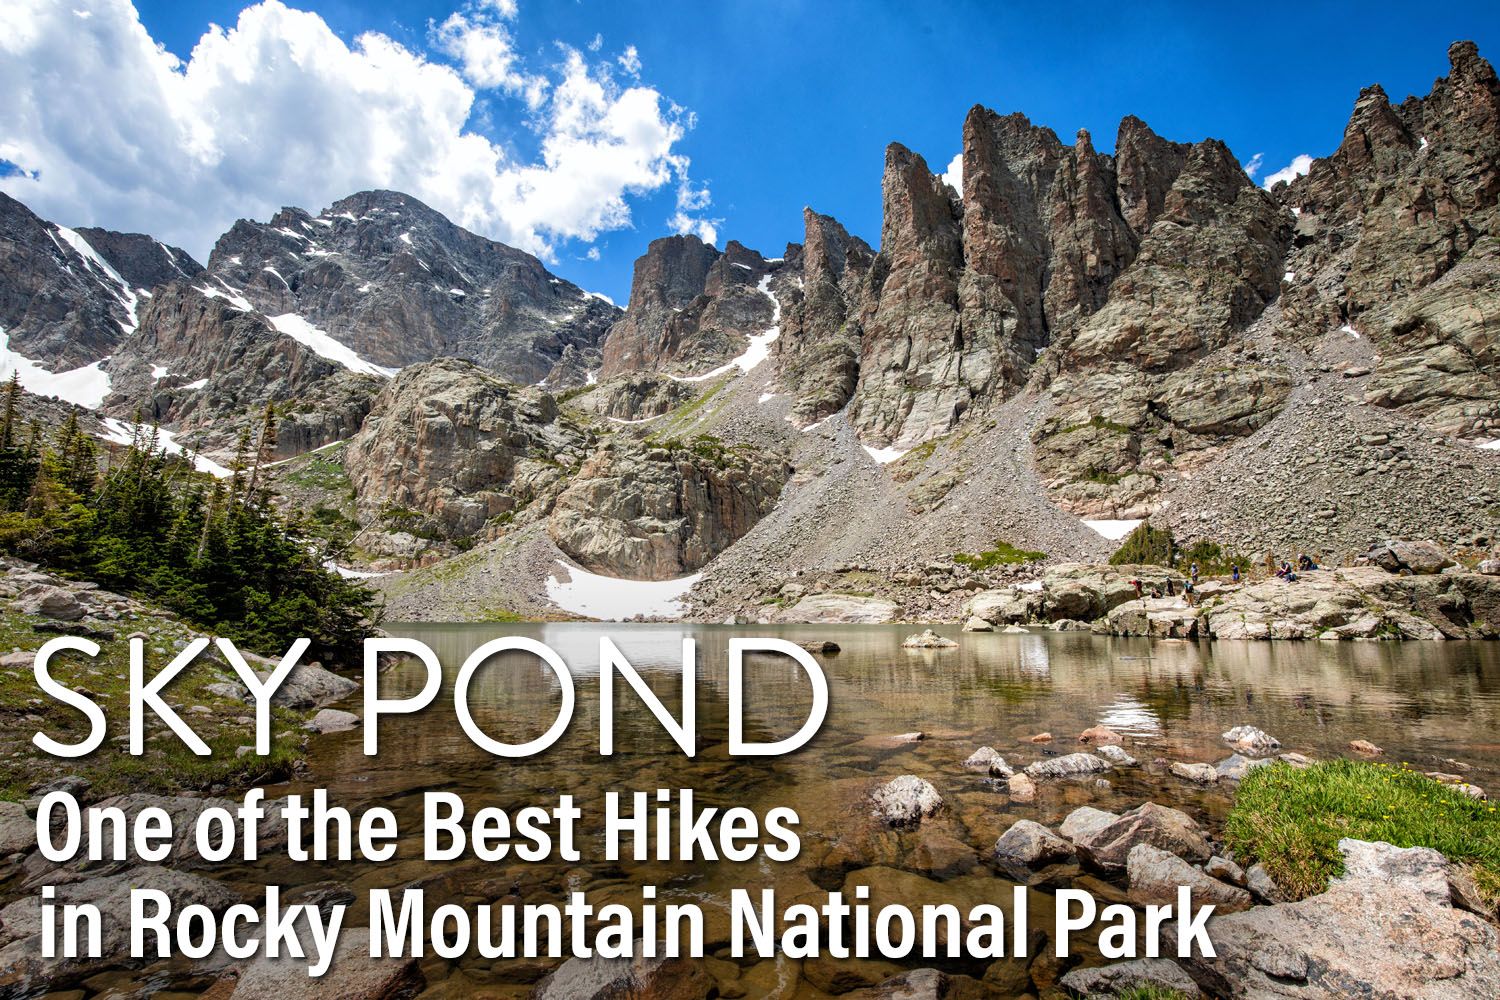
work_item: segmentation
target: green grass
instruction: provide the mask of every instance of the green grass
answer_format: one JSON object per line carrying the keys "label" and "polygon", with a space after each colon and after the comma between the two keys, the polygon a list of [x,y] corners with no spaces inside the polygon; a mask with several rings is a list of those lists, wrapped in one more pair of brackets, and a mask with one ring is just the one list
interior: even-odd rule
{"label": "green grass", "polygon": [[1019,549],[1004,540],[996,540],[992,548],[975,554],[959,553],[953,555],[953,561],[974,570],[982,570],[1001,565],[1016,564],[1044,560],[1047,556],[1044,552]]}
{"label": "green grass", "polygon": [[1404,766],[1335,759],[1300,770],[1281,763],[1253,770],[1241,784],[1235,805],[1226,822],[1226,842],[1245,863],[1258,861],[1290,898],[1299,899],[1325,891],[1330,878],[1343,873],[1337,843],[1342,838],[1387,842],[1399,847],[1427,846],[1443,853],[1449,860],[1467,866],[1481,895],[1491,907],[1500,904],[1500,816],[1495,805],[1471,798]]}
{"label": "green grass", "polygon": [[1188,1000],[1187,995],[1173,988],[1150,984],[1141,984],[1128,987],[1114,994],[1115,1000]]}
{"label": "green grass", "polygon": [[314,453],[298,466],[285,474],[285,481],[301,486],[334,492],[341,492],[348,489],[349,485],[342,459],[342,452],[340,448],[323,454]]}

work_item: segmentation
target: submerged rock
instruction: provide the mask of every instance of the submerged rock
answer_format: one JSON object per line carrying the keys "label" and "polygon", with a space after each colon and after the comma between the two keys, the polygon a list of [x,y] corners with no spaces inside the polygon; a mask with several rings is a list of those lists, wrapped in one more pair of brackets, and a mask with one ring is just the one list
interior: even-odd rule
{"label": "submerged rock", "polygon": [[1028,803],[1034,801],[1036,793],[1036,787],[1032,779],[1023,772],[1017,772],[1008,777],[1008,792],[1012,800],[1019,803]]}
{"label": "submerged rock", "polygon": [[1215,784],[1219,779],[1219,775],[1214,765],[1198,762],[1192,763],[1172,762],[1169,769],[1172,774],[1180,778],[1202,784]]}

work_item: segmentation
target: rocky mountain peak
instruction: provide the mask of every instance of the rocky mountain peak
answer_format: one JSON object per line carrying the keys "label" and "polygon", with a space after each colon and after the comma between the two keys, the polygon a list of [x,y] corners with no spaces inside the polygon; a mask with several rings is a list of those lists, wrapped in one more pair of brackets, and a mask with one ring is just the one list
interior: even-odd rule
{"label": "rocky mountain peak", "polygon": [[610,331],[604,345],[601,379],[625,373],[680,368],[686,373],[706,370],[743,352],[750,337],[765,332],[776,309],[766,280],[776,267],[757,252],[731,240],[723,253],[689,233],[654,240],[635,264],[629,309]]}
{"label": "rocky mountain peak", "polygon": [[215,245],[208,270],[274,320],[315,330],[370,364],[394,368],[446,355],[469,359],[518,382],[533,383],[551,376],[570,347],[569,373],[597,362],[599,343],[620,312],[607,301],[553,275],[532,255],[466,231],[410,195],[374,190],[349,196],[315,216],[296,208],[284,208],[265,224],[240,219]]}

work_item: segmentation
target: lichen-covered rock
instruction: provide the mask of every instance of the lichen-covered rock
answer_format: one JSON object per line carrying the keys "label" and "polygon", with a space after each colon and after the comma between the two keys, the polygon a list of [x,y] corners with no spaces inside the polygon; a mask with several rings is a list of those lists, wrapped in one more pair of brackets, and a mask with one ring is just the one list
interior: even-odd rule
{"label": "lichen-covered rock", "polygon": [[875,807],[876,815],[893,827],[909,827],[917,825],[925,818],[934,815],[943,805],[943,799],[935,787],[925,779],[912,775],[902,775],[876,788],[871,794],[871,800]]}
{"label": "lichen-covered rock", "polygon": [[[1356,876],[1331,884],[1328,891],[1301,901],[1259,907],[1213,919],[1211,931],[1217,957],[1211,959],[1195,954],[1177,961],[1211,995],[1298,997],[1369,996],[1454,1000],[1500,995],[1500,933],[1494,925],[1433,896],[1422,881],[1380,876]],[[1250,874],[1252,891],[1256,885],[1254,868]]]}

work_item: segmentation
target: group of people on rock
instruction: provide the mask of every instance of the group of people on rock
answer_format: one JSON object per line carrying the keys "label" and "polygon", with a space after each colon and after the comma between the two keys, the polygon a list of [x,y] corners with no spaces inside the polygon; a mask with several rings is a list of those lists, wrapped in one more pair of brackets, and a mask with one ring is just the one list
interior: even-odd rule
{"label": "group of people on rock", "polygon": [[1291,562],[1283,560],[1276,568],[1276,577],[1287,582],[1296,582],[1299,578],[1299,574],[1320,569],[1318,564],[1304,552],[1298,556],[1295,568]]}
{"label": "group of people on rock", "polygon": [[[1317,570],[1321,567],[1311,557],[1304,553],[1298,555],[1295,566],[1292,562],[1284,560],[1277,564],[1273,556],[1267,558],[1267,568],[1274,568],[1275,576],[1287,582],[1297,582],[1300,573]],[[1187,575],[1180,583],[1182,596],[1189,606],[1195,605],[1200,569],[1199,564],[1195,561],[1190,564]],[[1170,574],[1162,584],[1151,584],[1149,594],[1152,598],[1173,597],[1177,595],[1177,585]],[[1139,600],[1149,596],[1145,583],[1136,577],[1129,580]],[[1239,585],[1244,578],[1237,562],[1230,565],[1229,579],[1233,585]]]}

